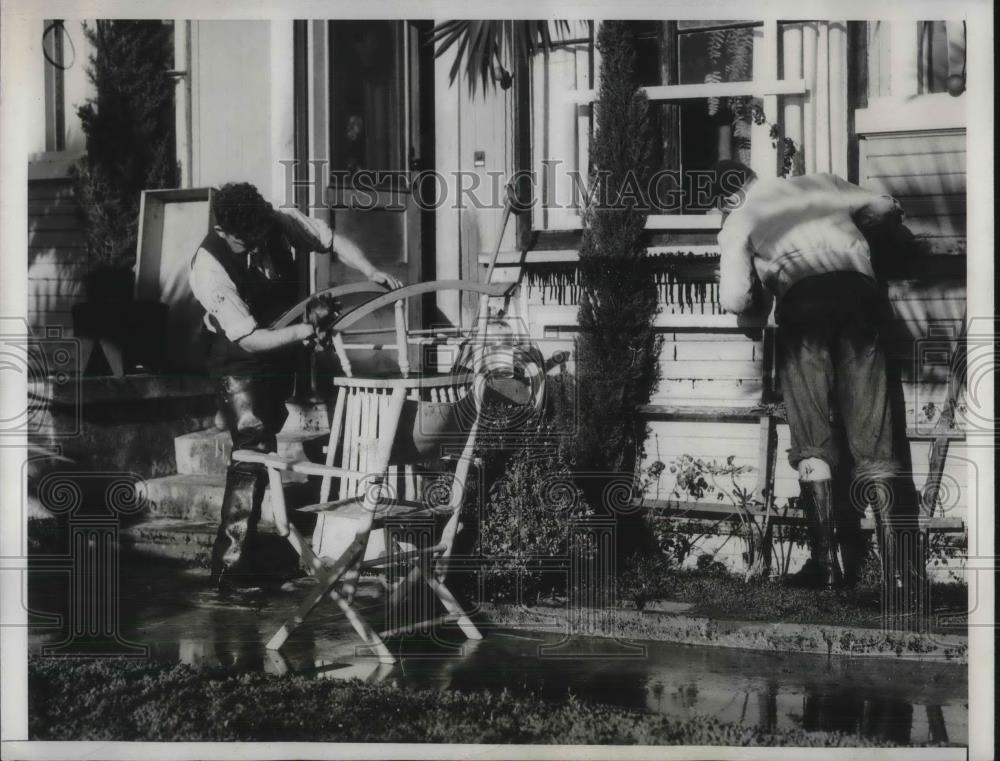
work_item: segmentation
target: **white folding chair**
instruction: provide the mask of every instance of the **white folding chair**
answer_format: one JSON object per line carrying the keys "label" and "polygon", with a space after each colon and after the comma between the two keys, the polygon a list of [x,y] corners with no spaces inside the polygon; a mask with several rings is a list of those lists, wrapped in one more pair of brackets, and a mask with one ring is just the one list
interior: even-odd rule
{"label": "white folding chair", "polygon": [[[315,582],[298,608],[267,643],[267,649],[278,649],[324,598],[332,600],[346,616],[359,637],[385,664],[396,661],[384,640],[416,625],[454,621],[467,638],[479,640],[482,636],[445,583],[448,565],[458,531],[479,425],[481,394],[475,391],[476,374],[403,375],[402,361],[399,375],[392,377],[335,377],[336,398],[324,463],[315,463],[246,450],[234,451],[233,460],[260,463],[268,468],[272,507],[277,531],[291,543]],[[376,632],[353,603],[360,574],[380,571],[388,590],[386,612],[398,611],[415,589],[424,583],[445,612]],[[318,516],[311,546],[289,520],[282,485],[283,470],[321,479],[319,503],[299,509]],[[502,287],[446,281],[412,286],[374,298],[340,319],[334,327],[335,332],[380,308],[396,305],[413,295],[451,288],[501,292]],[[449,446],[456,451],[454,474],[439,474],[434,484],[447,483],[446,498],[427,498],[429,490],[419,468],[442,458]],[[398,540],[397,530],[414,523],[433,531],[433,541],[416,543]],[[409,567],[401,579],[392,577],[403,566]],[[405,330],[396,343],[406,345]]]}

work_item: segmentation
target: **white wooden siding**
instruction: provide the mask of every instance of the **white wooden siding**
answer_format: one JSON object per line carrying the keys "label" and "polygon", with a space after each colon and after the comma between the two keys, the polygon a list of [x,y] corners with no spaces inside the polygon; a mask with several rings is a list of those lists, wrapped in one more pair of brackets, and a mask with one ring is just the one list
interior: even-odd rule
{"label": "white wooden siding", "polygon": [[45,328],[61,328],[63,336],[72,336],[71,307],[84,298],[82,280],[87,264],[79,205],[75,199],[71,180],[31,180],[28,187],[28,322],[36,335],[45,335]]}
{"label": "white wooden siding", "polygon": [[966,138],[964,130],[950,131],[878,134],[865,136],[859,142],[860,163],[859,183],[877,192],[891,194],[899,200],[906,214],[905,222],[929,253],[964,254],[966,250]]}
{"label": "white wooden siding", "polygon": [[[279,160],[294,158],[290,151],[285,155],[272,155],[272,134],[282,115],[271,113],[275,105],[271,100],[271,21],[192,21],[192,182],[194,187],[222,185],[227,182],[245,181],[254,183],[271,202],[284,200],[274,198],[273,170]],[[288,115],[291,119],[292,90],[288,87],[286,95]]]}

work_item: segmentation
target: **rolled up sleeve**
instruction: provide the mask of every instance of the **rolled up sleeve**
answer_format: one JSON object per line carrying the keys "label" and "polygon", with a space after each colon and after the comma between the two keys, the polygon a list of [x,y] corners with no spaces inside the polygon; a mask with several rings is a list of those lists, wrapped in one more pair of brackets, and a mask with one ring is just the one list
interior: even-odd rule
{"label": "rolled up sleeve", "polygon": [[190,277],[191,291],[207,313],[210,323],[222,331],[229,340],[235,342],[245,337],[257,329],[258,324],[251,314],[247,305],[238,292],[235,285],[223,268],[212,256],[200,248],[194,260]]}
{"label": "rolled up sleeve", "polygon": [[753,302],[753,251],[746,231],[735,217],[730,217],[718,235],[720,250],[720,303],[723,309],[730,313],[739,314],[745,312]]}
{"label": "rolled up sleeve", "polygon": [[329,225],[322,220],[307,216],[295,208],[283,208],[276,210],[276,217],[283,233],[294,247],[300,250],[327,253],[332,251],[334,240],[334,234]]}

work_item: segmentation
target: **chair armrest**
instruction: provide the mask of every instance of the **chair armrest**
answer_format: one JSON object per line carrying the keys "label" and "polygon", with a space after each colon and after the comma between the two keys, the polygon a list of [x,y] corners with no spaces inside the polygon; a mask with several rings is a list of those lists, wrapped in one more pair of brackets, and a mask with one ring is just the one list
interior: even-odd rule
{"label": "chair armrest", "polygon": [[301,461],[288,458],[282,457],[274,453],[267,453],[254,450],[241,449],[233,451],[232,456],[233,460],[239,462],[260,463],[277,470],[291,470],[296,463]]}
{"label": "chair armrest", "polygon": [[307,475],[341,477],[346,476],[362,478],[370,474],[364,471],[347,469],[301,459],[285,458],[273,453],[265,453],[254,450],[235,450],[232,455],[233,460],[240,462],[260,463],[276,470],[293,472]]}
{"label": "chair armrest", "polygon": [[288,469],[294,472],[314,476],[348,477],[363,478],[370,474],[364,471],[348,469],[305,460],[300,460],[290,463]]}

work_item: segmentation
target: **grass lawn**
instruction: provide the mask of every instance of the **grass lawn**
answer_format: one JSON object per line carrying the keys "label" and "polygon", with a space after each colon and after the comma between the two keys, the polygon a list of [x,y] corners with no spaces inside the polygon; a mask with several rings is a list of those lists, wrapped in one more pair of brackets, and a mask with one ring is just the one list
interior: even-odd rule
{"label": "grass lawn", "polygon": [[547,702],[533,695],[498,692],[417,691],[382,685],[260,673],[230,674],[144,660],[112,659],[73,659],[33,657],[29,661],[29,733],[32,740],[408,742],[702,745],[881,746],[885,743],[842,734],[796,731],[771,732],[705,718],[678,720],[636,711],[585,703],[571,696],[557,702]]}
{"label": "grass lawn", "polygon": [[[626,582],[620,586],[620,600],[644,606],[658,600],[678,601],[692,604],[686,615],[728,620],[823,624],[878,628],[881,624],[881,591],[874,585],[859,586],[850,590],[809,590],[792,588],[776,580],[746,582],[733,575],[695,571],[666,570],[642,579],[642,583]],[[968,589],[963,583],[935,583],[931,591],[931,606],[938,619],[932,623],[932,630],[965,634]]]}

